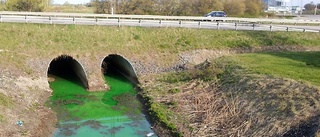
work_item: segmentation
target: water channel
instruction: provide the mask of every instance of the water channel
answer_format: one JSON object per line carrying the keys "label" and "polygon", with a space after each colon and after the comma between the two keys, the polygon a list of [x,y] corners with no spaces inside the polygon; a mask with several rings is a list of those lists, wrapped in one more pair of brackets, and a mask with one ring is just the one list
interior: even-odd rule
{"label": "water channel", "polygon": [[150,125],[141,111],[142,104],[137,100],[136,95],[137,91],[132,83],[118,72],[112,69],[108,69],[108,73],[105,74],[105,81],[110,87],[110,91],[94,92],[88,92],[79,79],[77,79],[76,75],[69,74],[60,76],[49,74],[50,86],[53,91],[52,95],[47,103],[49,107],[53,109],[57,114],[58,120],[56,132],[52,135],[55,137],[127,137],[143,137],[150,136],[154,137],[156,136],[152,130]]}

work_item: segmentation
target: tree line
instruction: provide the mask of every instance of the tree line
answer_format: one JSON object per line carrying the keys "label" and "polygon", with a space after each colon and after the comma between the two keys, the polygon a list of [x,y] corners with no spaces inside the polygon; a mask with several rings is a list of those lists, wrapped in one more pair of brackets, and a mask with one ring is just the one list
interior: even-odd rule
{"label": "tree line", "polygon": [[6,5],[5,6],[4,10],[13,11],[25,11],[40,12],[45,11],[45,9],[54,1],[50,0],[0,0],[0,4]]}
{"label": "tree line", "polygon": [[319,3],[317,4],[313,3],[315,2],[311,2],[304,5],[305,10],[309,11],[310,10],[320,9],[320,4]]}
{"label": "tree line", "polygon": [[[230,16],[250,16],[254,17],[259,16],[264,13],[265,5],[262,0],[90,0],[92,1],[86,5],[90,7],[94,7],[94,12],[97,13],[112,14],[110,13],[120,14],[153,15],[178,16],[201,16],[211,11],[224,11]],[[38,12],[45,11],[47,7],[52,4],[53,0],[0,0],[0,11],[2,7],[2,9],[10,11],[29,11]],[[317,5],[313,3],[309,3],[304,6],[306,10],[314,10],[315,7],[320,8],[319,4]]]}
{"label": "tree line", "polygon": [[113,12],[119,14],[148,14],[155,15],[178,16],[194,16],[203,15],[213,10],[217,11],[224,10],[228,15],[239,16],[248,15],[253,16],[257,16],[261,14],[264,8],[263,0],[92,0],[90,4],[95,8],[95,13],[103,13],[110,14]]}

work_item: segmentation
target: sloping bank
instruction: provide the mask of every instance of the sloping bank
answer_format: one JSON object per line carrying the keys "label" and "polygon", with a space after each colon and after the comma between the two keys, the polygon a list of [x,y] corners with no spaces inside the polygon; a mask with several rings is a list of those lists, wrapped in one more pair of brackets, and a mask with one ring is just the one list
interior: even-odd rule
{"label": "sloping bank", "polygon": [[191,66],[187,69],[179,71],[145,76],[141,78],[143,91],[142,95],[151,109],[149,113],[154,116],[155,126],[161,136],[297,136],[314,136],[320,134],[319,112],[320,101],[318,100],[320,96],[319,89],[311,85],[293,80],[284,78],[258,74],[243,68],[231,59],[227,57],[223,57],[215,60],[206,61],[198,65]]}

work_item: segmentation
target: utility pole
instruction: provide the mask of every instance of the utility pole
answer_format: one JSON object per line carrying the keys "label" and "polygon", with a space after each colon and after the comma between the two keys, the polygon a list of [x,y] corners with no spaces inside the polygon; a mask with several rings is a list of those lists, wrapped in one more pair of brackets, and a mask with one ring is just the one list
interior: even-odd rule
{"label": "utility pole", "polygon": [[303,9],[303,0],[301,0],[301,10],[300,14],[302,15]]}
{"label": "utility pole", "polygon": [[317,7],[318,9],[317,5],[319,4],[316,4],[314,12],[314,15],[318,14],[317,13]]}

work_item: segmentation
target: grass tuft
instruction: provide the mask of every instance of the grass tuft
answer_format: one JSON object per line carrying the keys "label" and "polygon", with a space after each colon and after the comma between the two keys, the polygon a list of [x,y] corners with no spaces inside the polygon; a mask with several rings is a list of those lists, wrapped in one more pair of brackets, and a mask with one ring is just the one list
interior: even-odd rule
{"label": "grass tuft", "polygon": [[11,99],[7,96],[2,93],[0,93],[0,106],[10,107],[13,103]]}

